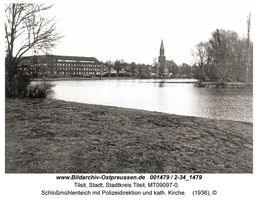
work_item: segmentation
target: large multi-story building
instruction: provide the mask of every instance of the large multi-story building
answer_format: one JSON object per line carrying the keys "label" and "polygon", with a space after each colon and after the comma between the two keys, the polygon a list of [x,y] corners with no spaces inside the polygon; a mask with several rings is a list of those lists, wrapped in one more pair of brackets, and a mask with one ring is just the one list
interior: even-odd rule
{"label": "large multi-story building", "polygon": [[30,56],[24,57],[20,63],[18,68],[19,72],[25,75],[36,77],[66,77],[79,76],[86,77],[99,76],[106,72],[105,66],[94,57],[81,57],[69,56],[47,55],[41,55],[39,56]]}

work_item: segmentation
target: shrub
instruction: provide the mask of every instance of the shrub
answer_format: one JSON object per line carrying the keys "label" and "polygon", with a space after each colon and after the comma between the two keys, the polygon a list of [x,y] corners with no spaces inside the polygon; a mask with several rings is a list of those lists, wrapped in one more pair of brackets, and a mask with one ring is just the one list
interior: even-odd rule
{"label": "shrub", "polygon": [[13,77],[11,84],[10,83],[8,80],[8,78],[7,76],[5,80],[6,97],[23,97],[25,96],[27,92],[27,88],[30,82],[30,78],[27,76],[23,76],[18,74]]}
{"label": "shrub", "polygon": [[43,81],[43,82],[35,84],[29,85],[27,88],[27,92],[26,96],[32,98],[45,98],[52,95],[53,93],[53,89],[52,91],[53,84]]}
{"label": "shrub", "polygon": [[144,79],[146,79],[151,78],[150,74],[147,72],[144,71],[140,72],[137,76],[137,78]]}

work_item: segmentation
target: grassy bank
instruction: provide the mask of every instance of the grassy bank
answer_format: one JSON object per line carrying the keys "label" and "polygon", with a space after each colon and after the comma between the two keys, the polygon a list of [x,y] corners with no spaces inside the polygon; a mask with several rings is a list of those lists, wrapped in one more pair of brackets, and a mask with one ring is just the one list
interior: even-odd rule
{"label": "grassy bank", "polygon": [[155,172],[180,173],[206,172],[211,173],[219,172],[224,173],[248,173],[252,172],[252,158],[253,154],[252,135],[252,123],[226,121],[171,115],[130,109],[74,103],[47,99],[43,100],[35,99],[6,99],[6,156],[6,172],[33,173],[113,173],[151,173]]}

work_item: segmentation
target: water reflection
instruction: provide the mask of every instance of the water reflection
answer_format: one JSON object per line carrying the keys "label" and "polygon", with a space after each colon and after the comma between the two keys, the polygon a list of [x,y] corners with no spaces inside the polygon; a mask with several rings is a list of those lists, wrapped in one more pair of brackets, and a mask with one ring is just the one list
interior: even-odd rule
{"label": "water reflection", "polygon": [[164,81],[160,81],[162,82],[159,82],[159,87],[164,87],[165,82]]}
{"label": "water reflection", "polygon": [[223,89],[207,88],[202,88],[194,87],[194,83],[182,83],[188,80],[181,80],[181,83],[174,83],[176,82],[180,82],[180,80],[88,80],[86,81],[56,81],[54,89],[54,97],[58,99],[94,104],[98,104],[115,106],[140,109],[163,112],[174,114],[205,117],[217,119],[226,119],[240,121],[252,121],[252,88]]}

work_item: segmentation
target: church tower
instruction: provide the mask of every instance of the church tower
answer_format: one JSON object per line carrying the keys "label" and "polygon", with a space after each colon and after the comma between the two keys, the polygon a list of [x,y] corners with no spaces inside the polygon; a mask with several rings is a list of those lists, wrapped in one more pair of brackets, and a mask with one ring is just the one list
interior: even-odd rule
{"label": "church tower", "polygon": [[159,73],[159,77],[164,77],[164,72],[166,63],[166,59],[165,55],[164,48],[163,40],[161,40],[160,53],[159,57],[158,61],[159,59],[159,63],[158,67],[159,65],[159,71],[158,69]]}

